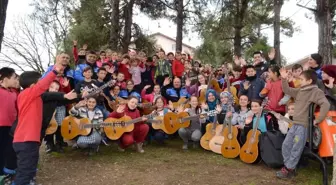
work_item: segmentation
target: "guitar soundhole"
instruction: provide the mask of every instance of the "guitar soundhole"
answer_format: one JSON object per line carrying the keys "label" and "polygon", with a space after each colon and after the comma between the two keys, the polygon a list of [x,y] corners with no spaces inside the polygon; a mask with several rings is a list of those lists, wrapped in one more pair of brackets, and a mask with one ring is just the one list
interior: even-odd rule
{"label": "guitar soundhole", "polygon": [[69,122],[69,128],[68,133],[70,134],[72,129],[71,122]]}
{"label": "guitar soundhole", "polygon": [[244,152],[247,154],[248,154],[252,155],[253,153],[254,152],[249,152],[245,150]]}
{"label": "guitar soundhole", "polygon": [[225,147],[225,149],[230,150],[228,149],[232,150],[231,149],[233,150],[237,148],[234,147]]}
{"label": "guitar soundhole", "polygon": [[171,128],[173,128],[172,121],[170,118],[170,124]]}

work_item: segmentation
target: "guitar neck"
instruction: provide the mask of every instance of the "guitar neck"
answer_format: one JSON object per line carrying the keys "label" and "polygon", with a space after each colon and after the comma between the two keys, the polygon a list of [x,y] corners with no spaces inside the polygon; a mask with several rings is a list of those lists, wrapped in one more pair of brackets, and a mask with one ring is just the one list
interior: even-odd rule
{"label": "guitar neck", "polygon": [[[294,121],[286,117],[281,115],[282,114],[279,114],[280,116],[280,120],[283,120],[289,123],[292,122]],[[278,114],[279,113],[277,113],[273,111],[269,111],[270,113],[274,115]]]}

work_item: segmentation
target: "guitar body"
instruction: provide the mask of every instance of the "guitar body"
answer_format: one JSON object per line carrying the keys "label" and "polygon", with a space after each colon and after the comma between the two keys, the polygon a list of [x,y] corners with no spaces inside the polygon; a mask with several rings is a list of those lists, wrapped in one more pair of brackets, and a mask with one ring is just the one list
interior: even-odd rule
{"label": "guitar body", "polygon": [[240,158],[243,162],[251,164],[256,162],[258,158],[259,154],[258,147],[259,140],[259,136],[261,133],[258,129],[256,132],[255,137],[253,137],[253,130],[250,130],[247,135],[247,139],[245,143],[242,147],[240,151]]}
{"label": "guitar body", "polygon": [[218,93],[221,93],[222,91],[222,89],[220,87],[218,82],[216,81],[218,80],[212,79],[210,83],[212,88]]}
{"label": "guitar body", "polygon": [[172,134],[174,133],[170,133],[165,127],[164,122],[164,117],[162,116],[158,116],[153,119],[155,120],[162,121],[158,123],[153,123],[151,124],[153,129],[157,130],[161,130],[168,134]]}
{"label": "guitar body", "polygon": [[[104,127],[104,131],[107,137],[112,140],[116,140],[120,138],[125,132],[130,132],[134,130],[134,124],[124,125],[126,126],[117,125],[113,126],[113,125]],[[103,122],[106,123],[123,123],[132,120],[129,116],[124,116],[118,119],[116,118],[108,118]]]}
{"label": "guitar body", "polygon": [[187,117],[190,115],[186,112],[182,112],[178,114],[178,119],[181,119],[177,121],[179,121],[178,123],[178,127],[181,128],[185,128],[189,127],[191,122],[190,120],[186,120],[186,121],[180,122],[180,120],[182,121],[182,119]]}
{"label": "guitar body", "polygon": [[79,119],[71,116],[67,116],[62,122],[61,131],[61,133],[64,139],[69,140],[71,140],[76,137],[80,135],[82,136],[86,136],[90,134],[92,129],[91,128],[81,129],[80,126],[90,124],[90,120],[87,118],[83,118]]}
{"label": "guitar body", "polygon": [[141,109],[141,114],[143,115],[147,115],[153,112],[155,108],[155,106],[154,106],[149,102],[145,100],[144,99],[142,103],[143,107]]}
{"label": "guitar body", "polygon": [[216,134],[214,128],[213,130],[214,124],[212,123],[206,125],[206,132],[201,138],[200,143],[201,147],[205,149],[206,150],[211,150],[209,145],[210,141]]}
{"label": "guitar body", "polygon": [[229,129],[227,126],[224,130],[224,136],[225,138],[221,148],[221,154],[226,158],[236,158],[240,153],[240,145],[237,139],[238,133],[238,129],[235,127],[231,125],[231,132],[230,134]]}
{"label": "guitar body", "polygon": [[47,129],[46,128],[46,133],[44,134],[49,135],[54,134],[57,130],[58,129],[58,125],[54,117],[53,117],[50,122]]}
{"label": "guitar body", "polygon": [[168,132],[169,133],[174,133],[178,130],[177,121],[178,123],[178,118],[177,114],[176,114],[172,112],[167,112],[164,116],[164,124],[165,128]]}
{"label": "guitar body", "polygon": [[187,104],[188,100],[187,98],[183,97],[181,97],[177,102],[173,102],[173,106],[176,110],[180,105],[184,105],[184,108],[190,108],[190,104]]}
{"label": "guitar body", "polygon": [[198,101],[200,105],[206,102],[206,93],[207,89],[202,89],[201,91],[200,89],[199,98],[198,96]]}
{"label": "guitar body", "polygon": [[225,137],[224,139],[223,133],[224,125],[222,124],[218,125],[217,125],[216,129],[216,133],[215,136],[213,136],[209,143],[209,146],[210,150],[214,152],[214,153],[221,154],[221,150],[222,142],[223,144]]}

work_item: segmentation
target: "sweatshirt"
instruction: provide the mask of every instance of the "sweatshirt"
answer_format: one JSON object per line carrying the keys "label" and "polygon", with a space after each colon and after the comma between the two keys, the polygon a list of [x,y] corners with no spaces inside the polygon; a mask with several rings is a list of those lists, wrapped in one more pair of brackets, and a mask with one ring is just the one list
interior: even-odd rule
{"label": "sweatshirt", "polygon": [[40,142],[41,131],[42,125],[42,112],[43,104],[41,96],[49,87],[49,86],[56,77],[57,72],[53,70],[53,72],[49,73],[46,77],[40,80],[33,86],[25,89],[19,94],[17,102],[18,108],[18,123],[14,135],[13,143],[22,142]]}
{"label": "sweatshirt", "polygon": [[12,125],[15,120],[17,116],[17,110],[16,105],[17,97],[17,93],[5,88],[0,86],[0,100],[1,104],[0,109],[0,127],[5,126],[12,126]]}
{"label": "sweatshirt", "polygon": [[174,60],[172,64],[172,70],[173,76],[182,77],[184,70],[184,66],[182,62],[178,60]]}
{"label": "sweatshirt", "polygon": [[315,120],[318,124],[319,123],[324,119],[328,112],[330,107],[330,104],[325,96],[323,91],[319,89],[316,85],[310,85],[299,88],[290,88],[287,81],[288,80],[282,79],[282,86],[284,93],[289,95],[295,99],[295,109],[293,117],[293,124],[300,124],[306,127],[308,127],[308,121],[309,109],[309,105],[312,103],[316,104],[320,106],[320,113],[318,117],[317,116]]}

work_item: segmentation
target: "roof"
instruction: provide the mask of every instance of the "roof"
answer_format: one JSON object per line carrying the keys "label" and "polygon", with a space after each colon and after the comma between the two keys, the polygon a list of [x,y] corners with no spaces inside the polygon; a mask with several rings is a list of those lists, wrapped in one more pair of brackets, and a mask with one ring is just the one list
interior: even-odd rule
{"label": "roof", "polygon": [[[173,41],[175,41],[177,40],[173,38],[163,34],[159,32],[149,35],[151,37],[158,36],[156,35],[161,36]],[[195,47],[189,45],[184,43],[181,44],[194,50],[195,50]]]}
{"label": "roof", "polygon": [[301,64],[302,65],[308,61],[309,57],[309,55],[306,56],[294,62],[287,65],[286,66],[287,69],[291,68],[296,64]]}

